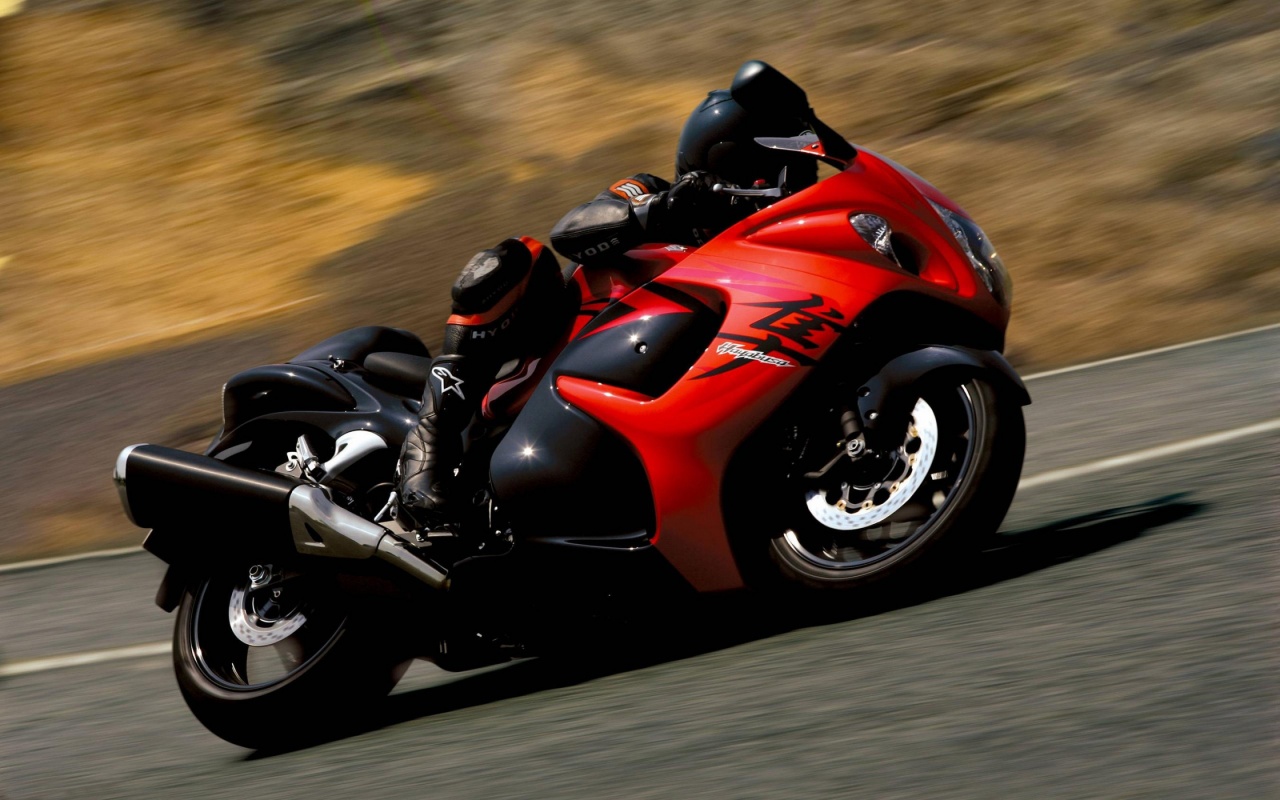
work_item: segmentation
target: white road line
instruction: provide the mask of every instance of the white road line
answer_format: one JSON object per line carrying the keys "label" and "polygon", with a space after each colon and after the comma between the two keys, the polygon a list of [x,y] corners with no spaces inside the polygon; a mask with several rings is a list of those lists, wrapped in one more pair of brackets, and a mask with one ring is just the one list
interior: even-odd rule
{"label": "white road line", "polygon": [[71,667],[122,660],[165,655],[171,653],[171,645],[168,641],[113,649],[14,662],[0,665],[0,678],[4,678]]}
{"label": "white road line", "polygon": [[142,547],[138,546],[94,551],[64,556],[45,558],[6,564],[0,564],[0,574],[62,564],[84,560],[108,558],[129,555],[144,552]]}
{"label": "white road line", "polygon": [[[1050,471],[1022,479],[1018,488],[1022,490],[1084,476],[1089,474],[1150,461],[1188,451],[1212,446],[1243,438],[1280,430],[1280,417],[1241,428],[1225,431],[1067,468]],[[163,655],[171,652],[171,643],[162,642],[114,649],[0,664],[0,678],[86,665],[122,660]]]}
{"label": "white road line", "polygon": [[1151,448],[1071,467],[1053,470],[1024,478],[1019,483],[1020,490],[1071,479],[1098,472],[1154,460],[1243,438],[1280,430],[1280,417],[1252,425]]}
{"label": "white road line", "polygon": [[[1110,358],[1098,361],[1060,368],[1023,377],[1028,381],[1051,376],[1163,353],[1280,328],[1280,322],[1250,329]],[[88,559],[113,557],[143,552],[141,546],[108,550],[94,551],[74,555],[7,564],[0,564],[0,573],[18,571]],[[1040,475],[1024,479],[1020,486],[1032,486],[1052,481],[1042,480]],[[1032,479],[1038,483],[1028,484]]]}
{"label": "white road line", "polygon": [[1059,368],[1022,377],[1024,381],[1034,380],[1061,374],[1068,373],[1154,355],[1180,350],[1195,346],[1267,331],[1280,328],[1280,322],[1254,328],[1157,348]]}

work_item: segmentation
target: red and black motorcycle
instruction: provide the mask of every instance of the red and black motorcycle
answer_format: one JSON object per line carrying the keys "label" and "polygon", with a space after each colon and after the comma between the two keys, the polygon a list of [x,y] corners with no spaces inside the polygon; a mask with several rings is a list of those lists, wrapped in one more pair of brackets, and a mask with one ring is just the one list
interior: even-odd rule
{"label": "red and black motorcycle", "polygon": [[[749,588],[837,590],[900,579],[959,544],[995,531],[1013,498],[1023,459],[1025,386],[1001,354],[1009,315],[1010,279],[986,235],[955,203],[908,169],[846,142],[814,117],[811,136],[756,140],[760,146],[808,154],[838,171],[808,189],[718,187],[762,207],[700,248],[649,245],[634,249],[614,270],[577,270],[567,284],[574,301],[553,350],[511,365],[486,396],[482,414],[471,426],[459,479],[475,491],[470,520],[459,530],[408,532],[391,519],[397,454],[416,417],[431,358],[419,338],[399,329],[369,327],[346,331],[287,362],[235,375],[223,389],[224,428],[202,456],[150,444],[122,451],[114,473],[125,509],[137,525],[151,529],[144,546],[170,565],[156,602],[176,618],[174,660],[181,691],[196,716],[218,736],[249,747],[278,744],[348,713],[360,699],[389,691],[406,659],[425,658],[451,670],[536,652],[563,620],[634,615],[662,600]],[[802,89],[760,62],[747,62],[731,88],[739,104],[809,109]]]}

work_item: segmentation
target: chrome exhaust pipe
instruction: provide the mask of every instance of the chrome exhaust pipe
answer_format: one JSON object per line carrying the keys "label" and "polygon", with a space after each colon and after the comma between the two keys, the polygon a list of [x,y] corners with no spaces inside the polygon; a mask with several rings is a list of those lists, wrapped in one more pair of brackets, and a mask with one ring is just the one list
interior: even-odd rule
{"label": "chrome exhaust pipe", "polygon": [[412,552],[407,542],[390,529],[334,504],[321,489],[284,476],[235,467],[209,457],[156,445],[143,444],[126,447],[117,458],[114,479],[126,514],[137,527],[151,528],[143,547],[169,563],[191,563],[208,552],[205,535],[216,535],[223,547],[265,548],[323,557],[360,560],[377,557],[436,589],[448,589],[448,572]]}
{"label": "chrome exhaust pipe", "polygon": [[445,589],[448,585],[448,576],[443,570],[408,551],[406,542],[390,530],[336,505],[318,487],[302,485],[295,488],[288,497],[290,523],[294,545],[298,552],[314,555],[353,559],[379,558],[407,572],[436,589]]}

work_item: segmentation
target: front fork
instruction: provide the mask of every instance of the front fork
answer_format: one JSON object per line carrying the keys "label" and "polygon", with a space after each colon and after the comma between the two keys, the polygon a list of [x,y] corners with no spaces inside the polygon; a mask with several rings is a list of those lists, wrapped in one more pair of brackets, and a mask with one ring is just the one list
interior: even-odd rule
{"label": "front fork", "polygon": [[929,389],[946,382],[960,383],[977,374],[985,374],[997,385],[1002,385],[1015,394],[1024,406],[1031,401],[1022,380],[999,352],[953,346],[930,346],[894,357],[856,390],[854,405],[842,409],[840,423],[843,437],[839,444],[839,452],[820,468],[805,473],[803,477],[809,481],[822,481],[832,471],[846,463],[878,458],[898,450],[917,400]]}
{"label": "front fork", "polygon": [[890,360],[871,378],[858,388],[856,406],[866,446],[869,450],[879,451],[897,447],[916,401],[931,388],[946,384],[958,385],[975,376],[984,375],[996,386],[1011,393],[1021,405],[1029,405],[1031,400],[1024,383],[1003,355],[997,351],[940,345],[926,347],[900,355]]}

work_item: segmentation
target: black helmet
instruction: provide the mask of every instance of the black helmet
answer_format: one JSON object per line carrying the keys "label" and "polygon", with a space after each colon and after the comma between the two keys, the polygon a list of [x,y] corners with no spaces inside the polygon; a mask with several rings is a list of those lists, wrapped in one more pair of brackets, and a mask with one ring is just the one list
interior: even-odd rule
{"label": "black helmet", "polygon": [[792,111],[767,106],[749,111],[737,102],[729,90],[713,90],[695,109],[686,122],[679,139],[676,166],[677,178],[691,171],[704,170],[738,186],[748,187],[761,178],[773,186],[782,169],[787,168],[787,183],[791,190],[804,189],[817,181],[817,159],[807,154],[767,149],[753,140],[758,137],[793,137],[805,132],[810,126]]}

